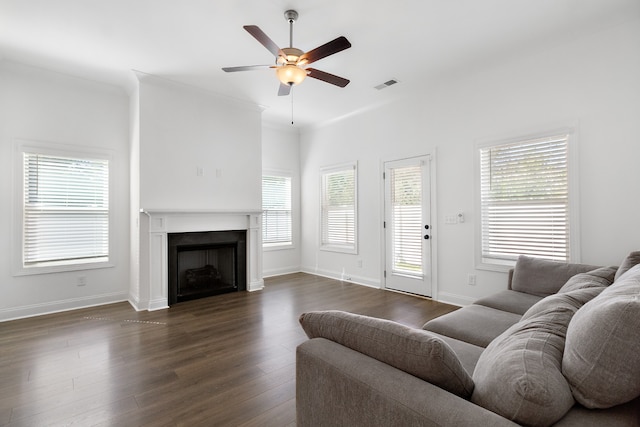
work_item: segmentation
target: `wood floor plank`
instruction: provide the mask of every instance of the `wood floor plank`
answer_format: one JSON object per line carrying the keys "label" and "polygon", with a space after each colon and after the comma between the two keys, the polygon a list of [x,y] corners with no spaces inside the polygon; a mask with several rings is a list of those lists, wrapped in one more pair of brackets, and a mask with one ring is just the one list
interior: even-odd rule
{"label": "wood floor plank", "polygon": [[295,347],[307,339],[298,322],[301,313],[317,310],[341,310],[398,321],[408,326],[419,327],[428,320],[456,309],[427,299],[361,286],[303,273],[267,278],[263,291],[233,293],[176,304],[169,309],[150,312],[137,312],[126,302],[0,323],[0,426],[52,425],[111,426],[295,426]]}

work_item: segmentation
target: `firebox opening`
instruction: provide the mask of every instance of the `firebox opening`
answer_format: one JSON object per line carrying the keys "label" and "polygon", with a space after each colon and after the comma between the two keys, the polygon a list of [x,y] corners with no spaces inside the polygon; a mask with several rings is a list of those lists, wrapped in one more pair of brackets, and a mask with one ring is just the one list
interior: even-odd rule
{"label": "firebox opening", "polygon": [[221,231],[219,232],[173,233],[168,235],[169,257],[169,304],[231,292],[246,290],[246,231]]}

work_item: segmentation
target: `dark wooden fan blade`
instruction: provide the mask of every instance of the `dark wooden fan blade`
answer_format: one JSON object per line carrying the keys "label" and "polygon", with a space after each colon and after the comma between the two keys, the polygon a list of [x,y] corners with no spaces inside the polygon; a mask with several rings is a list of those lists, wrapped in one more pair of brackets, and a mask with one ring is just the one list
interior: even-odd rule
{"label": "dark wooden fan blade", "polygon": [[290,94],[291,89],[291,85],[281,83],[278,92],[278,96],[286,96]]}
{"label": "dark wooden fan blade", "polygon": [[343,35],[333,40],[310,51],[303,54],[300,58],[299,63],[304,63],[309,64],[316,61],[351,47],[350,43]]}
{"label": "dark wooden fan blade", "polygon": [[263,32],[258,26],[252,25],[248,25],[243,27],[246,31],[250,33],[253,37],[265,47],[276,57],[285,56],[284,52],[280,49],[278,45]]}
{"label": "dark wooden fan blade", "polygon": [[249,66],[245,66],[227,67],[223,67],[222,70],[226,72],[227,72],[250,71],[260,69],[269,68],[272,66],[268,65],[253,65]]}
{"label": "dark wooden fan blade", "polygon": [[308,76],[340,87],[344,87],[351,82],[349,80],[326,72],[311,68],[307,68]]}

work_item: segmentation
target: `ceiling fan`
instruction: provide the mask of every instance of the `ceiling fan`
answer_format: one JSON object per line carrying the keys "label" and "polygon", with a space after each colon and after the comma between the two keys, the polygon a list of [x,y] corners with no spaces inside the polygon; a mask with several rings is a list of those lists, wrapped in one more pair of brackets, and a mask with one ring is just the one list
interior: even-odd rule
{"label": "ceiling fan", "polygon": [[290,26],[290,40],[289,47],[279,48],[258,26],[250,25],[242,27],[275,56],[275,65],[261,65],[230,67],[221,68],[226,72],[246,71],[265,68],[274,68],[280,83],[278,95],[283,96],[289,95],[292,86],[299,84],[308,76],[343,88],[351,81],[347,79],[313,68],[308,68],[307,65],[351,47],[350,42],[343,36],[337,38],[308,52],[293,47],[293,25],[299,14],[294,10],[287,10],[284,15]]}

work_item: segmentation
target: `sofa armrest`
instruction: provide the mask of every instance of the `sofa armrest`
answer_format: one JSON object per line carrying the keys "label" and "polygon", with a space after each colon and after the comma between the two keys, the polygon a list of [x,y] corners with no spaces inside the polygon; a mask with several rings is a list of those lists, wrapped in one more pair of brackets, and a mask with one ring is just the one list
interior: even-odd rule
{"label": "sofa armrest", "polygon": [[323,338],[314,338],[298,346],[296,354],[296,392],[297,426],[361,426],[384,425],[457,426],[470,425],[517,426],[511,421],[418,378],[370,357]]}

